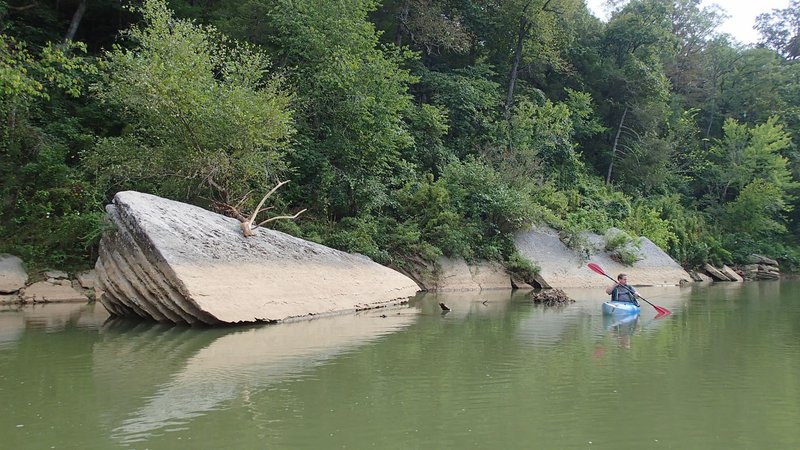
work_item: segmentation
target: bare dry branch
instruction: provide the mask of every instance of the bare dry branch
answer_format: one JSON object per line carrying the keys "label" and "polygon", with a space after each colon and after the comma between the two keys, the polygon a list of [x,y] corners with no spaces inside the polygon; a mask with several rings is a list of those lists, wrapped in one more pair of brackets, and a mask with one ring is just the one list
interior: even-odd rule
{"label": "bare dry branch", "polygon": [[291,180],[285,180],[287,181],[280,182],[262,198],[255,209],[253,214],[250,217],[247,222],[248,226],[252,227],[258,213],[260,212],[263,205],[268,198],[278,189],[282,186]]}
{"label": "bare dry branch", "polygon": [[[305,209],[292,216],[286,215],[273,217],[254,225],[255,218],[262,212],[268,211],[274,208],[273,206],[267,207],[262,207],[267,199],[278,189],[283,185],[290,181],[289,180],[280,182],[261,199],[253,213],[248,218],[241,214],[240,209],[251,192],[246,193],[234,206],[226,201],[214,201],[213,204],[215,209],[224,214],[235,218],[240,221],[240,227],[245,237],[254,236],[253,229],[273,221],[281,219],[295,219],[307,210]],[[208,181],[213,183],[213,180],[209,177]]]}
{"label": "bare dry branch", "polygon": [[275,220],[284,219],[295,219],[298,217],[308,209],[304,209],[292,216],[277,216],[263,221],[256,225],[255,227],[262,226],[262,225]]}
{"label": "bare dry branch", "polygon": [[7,5],[8,9],[15,11],[23,11],[34,8],[34,7],[38,6],[37,2],[33,2],[33,3],[26,5],[19,6],[15,6]]}

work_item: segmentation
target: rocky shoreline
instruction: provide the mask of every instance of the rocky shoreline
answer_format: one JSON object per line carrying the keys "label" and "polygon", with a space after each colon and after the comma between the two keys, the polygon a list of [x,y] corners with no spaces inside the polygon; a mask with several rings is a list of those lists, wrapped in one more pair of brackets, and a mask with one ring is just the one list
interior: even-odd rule
{"label": "rocky shoreline", "polygon": [[[71,274],[58,270],[48,270],[37,275],[40,281],[30,282],[22,261],[16,256],[4,254],[0,256],[0,304],[82,303],[92,302],[97,298],[96,287],[96,271],[92,270]],[[466,261],[443,258],[440,264],[440,279],[423,280],[422,290],[443,292],[452,291],[474,291],[493,289],[537,288],[543,286],[532,286],[511,277],[493,263],[467,265]],[[718,268],[707,264],[703,271],[687,270],[692,282],[708,283],[715,282],[733,282],[790,279],[797,279],[798,275],[789,275],[781,273],[779,265],[776,261],[759,255],[751,255],[752,264],[734,267],[723,266]]]}
{"label": "rocky shoreline", "polygon": [[96,299],[95,290],[96,277],[94,270],[85,271],[71,275],[63,271],[57,270],[48,270],[38,274],[35,282],[31,282],[22,262],[18,257],[6,254],[0,254],[0,303],[9,304],[68,303],[87,303]]}
{"label": "rocky shoreline", "polygon": [[501,265],[487,261],[468,263],[461,259],[442,258],[434,264],[400,272],[376,264],[364,256],[349,254],[268,229],[259,229],[255,237],[243,237],[235,220],[196,207],[137,192],[119,192],[107,213],[114,228],[103,236],[96,270],[73,274],[52,270],[33,275],[36,282],[30,282],[22,261],[14,255],[0,255],[0,303],[86,303],[98,299],[112,315],[138,317],[158,321],[193,324],[197,323],[278,322],[298,318],[374,308],[405,301],[419,290],[436,292],[517,289],[555,289],[605,286],[609,281],[586,268],[589,261],[602,266],[609,275],[625,271],[637,286],[671,286],[694,282],[734,282],[781,279],[778,261],[754,254],[748,264],[740,267],[706,265],[701,271],[686,271],[657,246],[643,237],[640,244],[641,259],[632,265],[623,265],[603,249],[602,236],[587,233],[584,237],[592,249],[577,251],[565,245],[556,229],[537,227],[517,233],[515,240],[518,252],[539,266],[539,271],[532,280],[522,280],[507,273]]}

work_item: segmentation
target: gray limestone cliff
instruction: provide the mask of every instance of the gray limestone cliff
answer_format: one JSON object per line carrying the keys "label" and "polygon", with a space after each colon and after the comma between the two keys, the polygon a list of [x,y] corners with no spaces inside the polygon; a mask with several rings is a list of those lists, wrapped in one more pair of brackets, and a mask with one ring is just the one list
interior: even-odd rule
{"label": "gray limestone cliff", "polygon": [[586,238],[593,248],[590,255],[582,255],[566,246],[559,238],[558,232],[548,227],[536,227],[516,234],[515,243],[520,254],[537,264],[541,268],[536,281],[544,287],[560,288],[573,287],[593,287],[608,286],[612,281],[590,270],[587,265],[590,261],[600,265],[604,272],[613,278],[619,273],[628,273],[631,284],[642,286],[646,285],[657,286],[678,285],[692,280],[691,276],[676,262],[649,239],[642,238],[639,252],[642,257],[640,261],[628,266],[617,261],[607,252],[603,251],[603,236],[587,233]]}

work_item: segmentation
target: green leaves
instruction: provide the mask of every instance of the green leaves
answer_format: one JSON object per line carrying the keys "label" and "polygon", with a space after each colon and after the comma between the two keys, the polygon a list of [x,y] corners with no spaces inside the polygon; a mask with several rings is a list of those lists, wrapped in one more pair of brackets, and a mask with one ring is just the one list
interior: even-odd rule
{"label": "green leaves", "polygon": [[38,55],[31,54],[26,44],[4,34],[0,34],[0,112],[7,112],[12,104],[27,104],[36,99],[49,99],[51,90],[55,89],[74,97],[80,96],[84,88],[87,75],[93,75],[98,73],[96,65],[80,56],[86,52],[86,44],[73,42],[58,46],[47,44]]}
{"label": "green leaves", "polygon": [[446,110],[449,121],[447,142],[453,153],[461,157],[480,154],[483,147],[498,139],[498,122],[501,117],[499,110],[502,104],[501,87],[494,79],[496,75],[489,66],[482,65],[457,69],[450,72],[438,72],[425,69],[421,69],[421,81],[419,89],[429,94],[431,103]]}
{"label": "green leaves", "polygon": [[96,242],[88,233],[99,228],[102,210],[90,183],[76,167],[75,151],[93,140],[76,118],[65,112],[66,99],[72,100],[82,95],[89,78],[98,72],[94,62],[84,57],[85,45],[78,43],[57,46],[50,44],[36,51],[29,50],[27,45],[9,36],[0,34],[0,127],[0,207],[0,251],[15,253],[33,265],[57,264],[64,268],[85,266],[91,257],[92,247]]}
{"label": "green leaves", "polygon": [[[130,12],[119,12],[119,2],[101,1],[88,10],[93,24],[104,22],[109,28],[82,28],[87,43],[45,45],[47,38],[62,40],[64,11],[45,1],[23,11],[0,0],[3,34],[0,38],[0,87],[2,194],[12,200],[1,204],[4,235],[35,242],[28,255],[55,251],[51,240],[24,234],[24,228],[48,219],[47,232],[72,242],[62,261],[83,253],[79,227],[99,231],[88,216],[117,189],[139,189],[190,202],[233,201],[282,177],[293,180],[275,201],[310,207],[302,222],[278,225],[296,233],[393,264],[448,255],[502,260],[524,272],[531,269],[515,257],[509,235],[534,219],[553,224],[572,237],[614,226],[648,237],[687,265],[731,260],[742,248],[787,253],[800,219],[795,207],[800,157],[791,136],[800,134],[800,66],[796,62],[796,10],[777,10],[759,20],[764,46],[742,49],[712,29],[720,20],[719,10],[695,0],[621,0],[607,24],[593,17],[578,0],[511,0],[503,2],[431,0],[341,0],[245,0],[238,2],[146,1]],[[111,27],[131,21],[140,24],[124,32],[125,40],[110,48]],[[85,54],[107,48],[98,65]]]}
{"label": "green leaves", "polygon": [[297,150],[289,159],[297,170],[300,189],[298,194],[322,214],[338,219],[376,211],[387,203],[387,189],[396,183],[403,184],[412,164],[401,156],[415,144],[407,124],[415,107],[408,92],[408,86],[416,80],[403,66],[413,55],[392,45],[380,46],[375,28],[367,19],[367,13],[375,8],[375,1],[348,0],[343,4],[308,0],[250,2],[254,8],[238,12],[245,17],[256,11],[262,22],[247,27],[266,26],[272,33],[264,37],[273,46],[280,49],[280,59],[286,68],[287,77],[297,94]]}
{"label": "green leaves", "polygon": [[25,95],[32,97],[47,97],[42,82],[32,77],[30,73],[31,68],[36,62],[23,43],[19,43],[11,37],[0,33],[0,97],[4,105],[13,98]]}
{"label": "green leaves", "polygon": [[725,205],[725,211],[724,223],[728,229],[755,235],[780,235],[787,231],[781,215],[788,209],[785,200],[786,194],[775,184],[762,179],[755,179],[744,187],[735,200]]}
{"label": "green leaves", "polygon": [[793,185],[787,159],[781,153],[788,148],[791,142],[789,136],[774,116],[765,123],[750,128],[732,119],[728,119],[723,126],[725,135],[711,149],[711,165],[706,175],[708,185],[716,187],[719,200],[723,202],[735,198],[742,189],[757,178],[772,183],[782,192],[786,193]]}
{"label": "green leaves", "polygon": [[497,172],[480,160],[470,158],[463,162],[453,162],[445,167],[441,178],[435,181],[431,176],[408,184],[397,192],[398,205],[397,218],[416,223],[422,239],[438,247],[444,255],[461,256],[470,259],[484,259],[503,260],[510,257],[513,246],[511,242],[512,233],[530,222],[533,211],[531,200],[506,184]]}
{"label": "green leaves", "polygon": [[110,188],[119,185],[117,180],[128,180],[127,187],[146,186],[162,194],[188,200],[186,192],[198,193],[202,183],[220,200],[233,203],[251,189],[264,187],[287,170],[284,160],[285,150],[294,131],[290,106],[292,96],[284,90],[282,78],[268,75],[269,60],[266,54],[250,45],[233,42],[209,27],[203,27],[186,20],[175,19],[162,0],[146,1],[141,10],[145,20],[145,27],[128,29],[127,35],[136,44],[131,50],[117,47],[106,55],[104,65],[106,80],[96,86],[101,99],[125,117],[130,124],[123,135],[105,138],[86,158],[87,163],[101,174]]}
{"label": "green leaves", "polygon": [[770,118],[766,123],[750,127],[729,118],[723,126],[725,136],[716,142],[701,173],[708,189],[710,205],[709,210],[715,212],[715,220],[725,237],[724,244],[737,251],[737,257],[774,247],[787,237],[786,215],[791,209],[797,182],[793,180],[788,165],[788,159],[782,154],[790,148],[791,140],[776,118]]}
{"label": "green leaves", "polygon": [[507,138],[503,146],[495,150],[492,157],[500,171],[510,180],[538,178],[544,181],[553,180],[560,188],[569,185],[583,168],[574,150],[575,146],[573,138],[574,129],[570,111],[566,103],[554,103],[547,100],[540,106],[523,99],[515,107],[507,126]]}
{"label": "green leaves", "polygon": [[678,239],[669,220],[662,218],[662,212],[658,209],[649,205],[644,201],[637,201],[633,206],[631,213],[625,219],[625,229],[630,230],[637,235],[646,237],[662,249],[666,251],[678,243]]}
{"label": "green leaves", "polygon": [[616,229],[611,229],[604,235],[605,249],[612,258],[625,265],[631,265],[643,258],[639,251],[641,247],[641,239],[635,239],[623,231]]}
{"label": "green leaves", "polygon": [[765,13],[758,16],[755,28],[762,34],[762,43],[780,54],[785,58],[789,60],[795,60],[800,58],[800,1],[796,0],[792,0],[789,6],[784,9],[775,9],[770,13]]}

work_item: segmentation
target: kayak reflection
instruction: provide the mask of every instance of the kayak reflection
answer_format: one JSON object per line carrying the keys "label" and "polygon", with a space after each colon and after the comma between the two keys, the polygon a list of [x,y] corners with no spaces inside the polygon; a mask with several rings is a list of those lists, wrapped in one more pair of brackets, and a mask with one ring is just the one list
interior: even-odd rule
{"label": "kayak reflection", "polygon": [[612,335],[616,337],[621,347],[628,349],[631,349],[631,337],[636,330],[639,323],[639,314],[629,314],[631,315],[619,316],[615,316],[603,315],[603,321],[605,329],[611,332]]}

